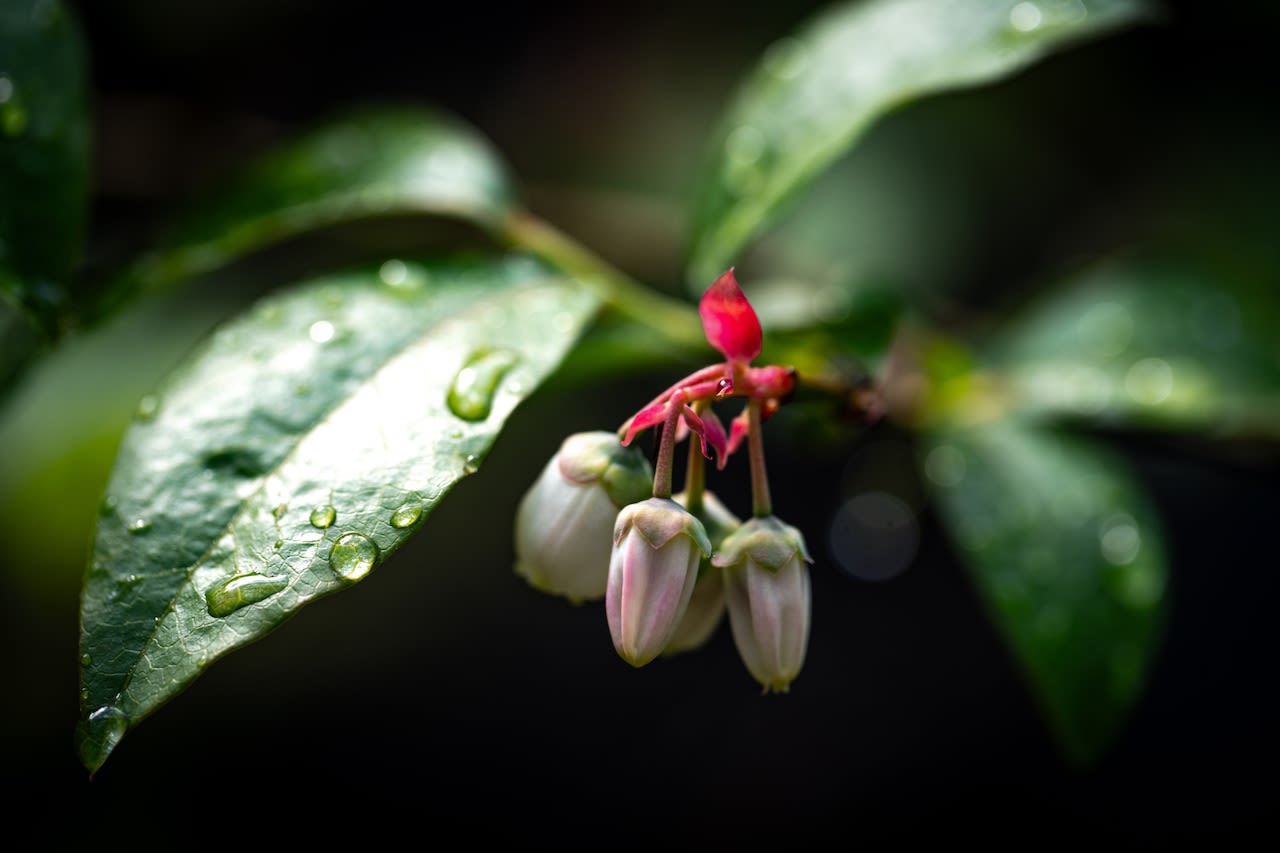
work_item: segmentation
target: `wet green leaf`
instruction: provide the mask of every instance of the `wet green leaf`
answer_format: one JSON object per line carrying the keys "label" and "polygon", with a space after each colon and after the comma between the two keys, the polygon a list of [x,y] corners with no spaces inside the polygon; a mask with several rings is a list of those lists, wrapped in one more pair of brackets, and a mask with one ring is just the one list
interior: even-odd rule
{"label": "wet green leaf", "polygon": [[822,13],[796,33],[773,44],[741,88],[715,136],[693,215],[688,275],[690,288],[698,291],[733,262],[745,245],[776,216],[782,206],[851,146],[879,116],[910,101],[932,93],[991,81],[1015,72],[1053,50],[1135,21],[1147,5],[1139,0],[874,0],[843,3]]}
{"label": "wet green leaf", "polygon": [[89,129],[84,52],[77,24],[58,0],[16,0],[0,5],[0,293],[33,315],[46,333],[53,333],[65,293],[65,283],[78,261],[85,222]]}
{"label": "wet green leaf", "polygon": [[989,362],[1006,380],[1010,406],[1022,412],[1089,423],[1198,431],[1218,436],[1280,438],[1280,337],[1280,302],[1270,278],[1250,287],[1242,280],[1179,259],[1134,259],[1100,265],[1072,280],[1011,321],[991,347]]}
{"label": "wet green leaf", "polygon": [[143,399],[121,447],[103,505],[82,596],[83,714],[78,735],[82,759],[91,770],[100,766],[126,730],[186,687],[211,661],[267,633],[302,605],[363,579],[414,532],[456,482],[477,470],[513,408],[558,364],[598,304],[589,292],[526,258],[431,266],[398,262],[317,281],[267,300],[217,333],[151,396]]}
{"label": "wet green leaf", "polygon": [[331,122],[263,157],[225,187],[200,199],[153,251],[144,256],[118,285],[123,291],[113,297],[117,301],[137,288],[152,289],[227,265],[242,255],[269,244],[338,223],[403,214],[432,214],[455,218],[487,228],[496,228],[508,212],[514,196],[507,168],[489,143],[472,128],[450,115],[422,109],[366,110]]}
{"label": "wet green leaf", "polygon": [[1162,537],[1152,505],[1121,459],[1092,444],[1012,420],[973,425],[939,427],[928,434],[923,450],[923,468],[944,522],[990,612],[1026,675],[1065,754],[1082,764],[1098,757],[1122,728],[1143,686],[1160,641],[1168,578]]}

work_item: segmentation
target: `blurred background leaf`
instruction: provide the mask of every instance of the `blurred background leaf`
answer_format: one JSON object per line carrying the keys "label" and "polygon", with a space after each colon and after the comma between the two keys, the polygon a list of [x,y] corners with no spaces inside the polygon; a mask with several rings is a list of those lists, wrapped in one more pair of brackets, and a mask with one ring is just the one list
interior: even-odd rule
{"label": "blurred background leaf", "polygon": [[797,32],[773,43],[730,107],[712,141],[710,161],[702,181],[692,221],[688,282],[695,294],[736,259],[744,246],[774,217],[780,207],[805,187],[834,160],[850,148],[874,120],[911,99],[942,90],[987,82],[1017,71],[1055,48],[1135,22],[1147,9],[1139,0],[1098,0],[1050,3],[919,0],[875,0],[834,5]]}
{"label": "blurred background leaf", "polygon": [[1247,274],[1226,274],[1184,256],[1122,258],[1087,269],[1064,282],[1018,316],[1010,317],[990,346],[988,363],[1008,381],[1009,405],[1019,411],[1101,427],[1191,431],[1210,439],[1280,439],[1280,295],[1273,280],[1257,280]]}
{"label": "blurred background leaf", "polygon": [[3,320],[4,345],[0,350],[0,392],[8,387],[42,339],[57,337],[69,279],[79,260],[87,211],[89,140],[89,109],[84,50],[80,29],[73,15],[57,0],[13,0],[0,6],[0,312],[25,311],[38,335],[19,330],[21,320]]}
{"label": "blurred background leaf", "polygon": [[258,159],[225,185],[191,202],[186,213],[121,277],[109,299],[106,310],[139,291],[150,291],[219,268],[265,245],[346,222],[414,214],[429,214],[451,217],[490,229],[498,227],[513,202],[513,188],[505,165],[489,143],[462,120],[436,110],[406,108],[377,110],[369,108],[331,120]]}
{"label": "blurred background leaf", "polygon": [[946,525],[990,611],[1040,702],[1066,756],[1079,763],[1096,762],[1125,726],[1159,650],[1168,577],[1164,544],[1156,513],[1142,487],[1119,458],[1097,446],[1013,420],[946,425],[930,431],[922,448],[923,468]]}

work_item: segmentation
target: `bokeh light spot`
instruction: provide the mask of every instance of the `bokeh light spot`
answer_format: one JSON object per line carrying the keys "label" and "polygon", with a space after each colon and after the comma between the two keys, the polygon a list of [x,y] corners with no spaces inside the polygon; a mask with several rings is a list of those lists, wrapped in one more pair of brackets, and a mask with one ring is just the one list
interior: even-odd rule
{"label": "bokeh light spot", "polygon": [[1134,363],[1126,373],[1125,388],[1130,397],[1140,404],[1149,405],[1157,405],[1168,399],[1173,389],[1173,370],[1167,362],[1158,358],[1144,358]]}
{"label": "bokeh light spot", "polygon": [[873,491],[860,494],[845,501],[833,520],[829,532],[830,551],[837,565],[849,575],[866,581],[884,581],[901,573],[913,560],[919,545],[919,528],[914,512],[903,500],[891,494]]}

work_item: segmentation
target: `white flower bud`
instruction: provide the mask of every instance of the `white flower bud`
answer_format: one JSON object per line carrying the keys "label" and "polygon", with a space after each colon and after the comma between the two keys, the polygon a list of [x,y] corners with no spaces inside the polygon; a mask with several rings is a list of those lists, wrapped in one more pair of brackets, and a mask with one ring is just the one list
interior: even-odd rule
{"label": "white flower bud", "polygon": [[802,668],[806,652],[810,625],[811,593],[807,562],[811,562],[802,535],[796,529],[771,516],[749,520],[725,540],[713,558],[713,564],[724,569],[727,601],[732,633],[740,655],[749,672],[763,687],[765,692],[786,692]]}
{"label": "white flower bud", "polygon": [[579,601],[599,598],[605,594],[614,525],[620,508],[643,499],[652,489],[652,468],[638,448],[623,448],[614,432],[589,432],[569,436],[521,501],[515,523],[516,572],[537,589]]}

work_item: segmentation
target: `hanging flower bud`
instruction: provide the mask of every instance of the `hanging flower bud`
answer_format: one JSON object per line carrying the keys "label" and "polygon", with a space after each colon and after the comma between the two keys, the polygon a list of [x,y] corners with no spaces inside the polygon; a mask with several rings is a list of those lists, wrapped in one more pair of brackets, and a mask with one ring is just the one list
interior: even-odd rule
{"label": "hanging flower bud", "polygon": [[701,558],[711,553],[711,545],[702,523],[672,499],[655,497],[626,507],[618,514],[614,532],[614,544],[609,566],[606,596],[606,613],[614,645],[620,656],[635,667],[642,666],[657,657],[667,645],[684,615],[694,588]]}
{"label": "hanging flower bud", "polygon": [[741,658],[751,674],[763,687],[765,692],[786,692],[803,665],[809,633],[811,593],[807,563],[811,562],[801,532],[772,516],[750,519],[723,542],[711,562],[725,570],[726,597],[732,633]]}
{"label": "hanging flower bud", "polygon": [[[684,616],[663,653],[673,654],[698,649],[707,642],[721,622],[725,611],[723,570],[712,566],[710,557],[703,557],[699,564],[697,581]],[[725,538],[742,523],[727,509],[714,493],[704,492],[698,517],[703,523],[714,551]],[[674,495],[674,500],[682,506],[688,505],[685,493]]]}
{"label": "hanging flower bud", "polygon": [[649,462],[638,449],[622,447],[615,433],[599,431],[570,435],[523,498],[517,512],[515,529],[516,571],[537,589],[578,601],[601,598],[606,590],[612,531],[620,508],[644,499],[650,492],[653,474]]}

